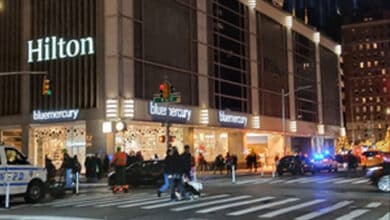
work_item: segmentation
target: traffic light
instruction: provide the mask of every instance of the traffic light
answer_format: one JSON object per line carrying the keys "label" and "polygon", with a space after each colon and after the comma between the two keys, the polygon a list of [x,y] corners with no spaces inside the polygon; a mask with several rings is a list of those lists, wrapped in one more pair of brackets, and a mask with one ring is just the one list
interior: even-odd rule
{"label": "traffic light", "polygon": [[161,84],[160,85],[160,97],[165,99],[168,100],[170,96],[171,90],[171,88],[170,83],[166,82],[165,82]]}
{"label": "traffic light", "polygon": [[50,89],[50,80],[45,78],[43,81],[42,94],[44,95],[48,95],[48,96],[52,94],[51,90]]}
{"label": "traffic light", "polygon": [[159,85],[161,86],[159,87],[160,91],[160,97],[163,98],[163,92],[165,88],[165,86],[163,83]]}

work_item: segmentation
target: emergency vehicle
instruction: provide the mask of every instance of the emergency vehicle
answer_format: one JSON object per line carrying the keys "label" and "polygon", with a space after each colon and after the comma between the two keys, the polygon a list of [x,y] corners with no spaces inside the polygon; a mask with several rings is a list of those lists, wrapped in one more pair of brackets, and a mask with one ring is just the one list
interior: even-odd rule
{"label": "emergency vehicle", "polygon": [[7,184],[9,184],[9,192],[10,196],[24,196],[26,202],[34,203],[38,202],[44,198],[45,194],[46,171],[44,168],[31,165],[28,161],[26,156],[15,148],[10,146],[0,145],[0,197],[6,196]]}

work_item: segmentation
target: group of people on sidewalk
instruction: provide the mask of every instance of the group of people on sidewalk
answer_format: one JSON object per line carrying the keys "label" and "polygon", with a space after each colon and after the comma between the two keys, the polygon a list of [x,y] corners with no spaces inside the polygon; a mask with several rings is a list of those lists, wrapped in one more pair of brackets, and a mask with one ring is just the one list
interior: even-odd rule
{"label": "group of people on sidewalk", "polygon": [[195,190],[187,184],[190,181],[195,179],[193,173],[195,165],[195,158],[190,154],[190,145],[185,145],[183,154],[179,154],[177,147],[173,146],[168,147],[166,156],[164,160],[164,183],[157,192],[157,196],[160,197],[162,193],[167,192],[169,189],[171,201],[175,201],[183,199],[188,199],[190,195],[199,195],[199,192]]}

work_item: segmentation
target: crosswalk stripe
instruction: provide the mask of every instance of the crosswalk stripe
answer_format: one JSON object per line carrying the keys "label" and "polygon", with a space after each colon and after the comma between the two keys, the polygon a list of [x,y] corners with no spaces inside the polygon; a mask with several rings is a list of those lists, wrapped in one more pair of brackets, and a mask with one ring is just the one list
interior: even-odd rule
{"label": "crosswalk stripe", "polygon": [[363,179],[363,180],[352,182],[352,184],[357,184],[366,183],[370,181],[370,179]]}
{"label": "crosswalk stripe", "polygon": [[60,204],[62,202],[66,202],[78,200],[82,199],[89,200],[92,198],[97,198],[106,197],[101,195],[93,196],[88,196],[84,194],[81,195],[75,195],[69,198],[59,200],[55,200],[50,202],[35,204],[31,206],[35,207],[44,206],[56,204]]}
{"label": "crosswalk stripe", "polygon": [[342,180],[334,182],[335,184],[339,184],[351,182],[361,180],[361,178],[354,178],[350,179]]}
{"label": "crosswalk stripe", "polygon": [[260,184],[268,182],[274,179],[259,179],[261,180],[257,180],[256,182],[250,183],[254,185],[256,184]]}
{"label": "crosswalk stripe", "polygon": [[280,205],[291,202],[299,200],[299,198],[290,198],[280,201],[271,203],[263,205],[251,207],[247,209],[240,210],[240,211],[233,212],[226,214],[229,216],[238,216],[246,214],[257,211],[268,208],[275,206]]}
{"label": "crosswalk stripe", "polygon": [[153,204],[163,202],[170,202],[170,199],[165,198],[162,198],[158,199],[153,199],[152,201],[138,202],[139,203],[128,202],[128,204],[123,204],[125,205],[116,206],[119,208],[126,208],[139,206]]}
{"label": "crosswalk stripe", "polygon": [[239,200],[244,199],[246,199],[252,197],[248,195],[245,195],[241,196],[225,199],[218,200],[209,202],[194,204],[195,205],[190,205],[177,208],[171,209],[173,211],[182,211],[197,208],[206,206],[211,205],[222,203],[230,202]]}
{"label": "crosswalk stripe", "polygon": [[[115,202],[125,202],[134,201],[140,199],[146,199],[144,196],[139,196],[135,197],[131,197],[113,198],[105,200],[101,200],[95,201],[90,202],[76,205],[73,207],[82,207],[91,206],[107,204],[111,204]],[[150,197],[149,197],[148,199],[155,199]],[[134,199],[136,200],[133,200]]]}
{"label": "crosswalk stripe", "polygon": [[303,180],[307,178],[305,177],[300,178],[291,180],[285,182],[285,184],[289,183],[293,183],[302,181]]}
{"label": "crosswalk stripe", "polygon": [[247,201],[233,203],[224,205],[211,207],[210,208],[202,209],[195,212],[200,213],[202,213],[203,214],[212,212],[222,210],[228,208],[240,206],[249,204],[259,202],[270,200],[274,198],[275,197],[263,197],[261,198],[255,199]]}
{"label": "crosswalk stripe", "polygon": [[250,180],[244,180],[236,182],[236,185],[248,184],[249,183],[255,182],[257,180],[252,179]]}
{"label": "crosswalk stripe", "polygon": [[[141,209],[152,209],[165,207],[174,206],[180,204],[190,203],[195,202],[190,200],[186,200],[184,201],[179,201],[170,203],[166,203],[153,205],[145,206],[141,207]],[[230,195],[228,194],[222,194],[220,195],[204,197],[202,197],[198,200],[202,201],[206,201],[209,200],[222,198],[227,197]]]}
{"label": "crosswalk stripe", "polygon": [[352,201],[343,201],[334,205],[321,209],[317,211],[312,212],[299,217],[295,218],[295,220],[307,220],[312,219],[317,217],[328,213],[346,206],[354,202]]}
{"label": "crosswalk stripe", "polygon": [[[96,204],[95,207],[100,208],[113,206],[120,205],[129,204],[131,203],[142,202],[154,200],[153,201],[157,198],[152,198],[148,197],[150,198],[141,198],[133,200],[132,200],[127,199],[127,201],[117,201],[105,204]],[[160,197],[162,198],[167,198],[170,196],[168,195],[164,196]]]}
{"label": "crosswalk stripe", "polygon": [[366,207],[367,208],[376,208],[382,205],[382,203],[380,202],[373,202],[369,203]]}
{"label": "crosswalk stripe", "polygon": [[390,218],[390,212],[386,213],[385,215],[378,219],[379,220],[389,220]]}
{"label": "crosswalk stripe", "polygon": [[278,183],[285,182],[285,180],[275,180],[270,182],[269,183],[269,184],[273,184]]}
{"label": "crosswalk stripe", "polygon": [[306,183],[315,182],[319,183],[321,181],[328,179],[328,177],[312,177],[305,180],[299,182],[302,183]]}
{"label": "crosswalk stripe", "polygon": [[345,215],[339,217],[335,220],[351,220],[364,214],[369,211],[371,210],[365,209],[357,209],[355,210],[354,210]]}
{"label": "crosswalk stripe", "polygon": [[88,203],[92,202],[93,203],[99,201],[99,202],[108,201],[112,201],[116,199],[127,198],[138,198],[145,195],[139,195],[127,196],[125,197],[124,195],[120,196],[113,196],[107,197],[107,195],[106,194],[105,198],[97,198],[85,200],[78,200],[66,202],[55,204],[51,206],[56,207],[63,207],[71,205],[73,206],[76,205]]}
{"label": "crosswalk stripe", "polygon": [[326,183],[333,182],[338,180],[342,180],[346,178],[339,177],[337,178],[331,178],[320,181],[318,182],[321,183]]}
{"label": "crosswalk stripe", "polygon": [[297,210],[305,207],[320,203],[325,201],[327,200],[321,199],[318,199],[308,202],[293,206],[292,206],[285,208],[270,212],[264,214],[259,216],[261,218],[270,218],[287,213],[291,211]]}

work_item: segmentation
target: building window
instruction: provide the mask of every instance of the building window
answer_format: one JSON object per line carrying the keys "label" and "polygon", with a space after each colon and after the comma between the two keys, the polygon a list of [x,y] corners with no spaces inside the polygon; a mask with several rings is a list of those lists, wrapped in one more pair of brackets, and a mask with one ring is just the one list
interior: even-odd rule
{"label": "building window", "polygon": [[370,48],[370,44],[368,42],[366,45],[366,49],[369,50]]}
{"label": "building window", "polygon": [[362,103],[365,104],[366,102],[366,98],[364,97],[362,97]]}
{"label": "building window", "polygon": [[370,68],[371,66],[371,61],[367,61],[367,67]]}
{"label": "building window", "polygon": [[385,75],[386,74],[386,70],[387,69],[383,68],[381,70],[382,75]]}
{"label": "building window", "polygon": [[359,44],[359,50],[362,50],[364,48],[363,44]]}
{"label": "building window", "polygon": [[380,112],[381,110],[381,106],[377,106],[377,112]]}
{"label": "building window", "polygon": [[373,48],[376,49],[377,49],[377,43],[373,43]]}
{"label": "building window", "polygon": [[360,108],[358,107],[356,107],[355,111],[356,113],[360,113]]}
{"label": "building window", "polygon": [[360,62],[360,68],[364,68],[364,62]]}
{"label": "building window", "polygon": [[376,59],[374,62],[374,66],[377,67],[378,65],[378,61]]}
{"label": "building window", "polygon": [[365,113],[367,112],[367,107],[365,106],[364,105],[362,109],[364,114]]}

